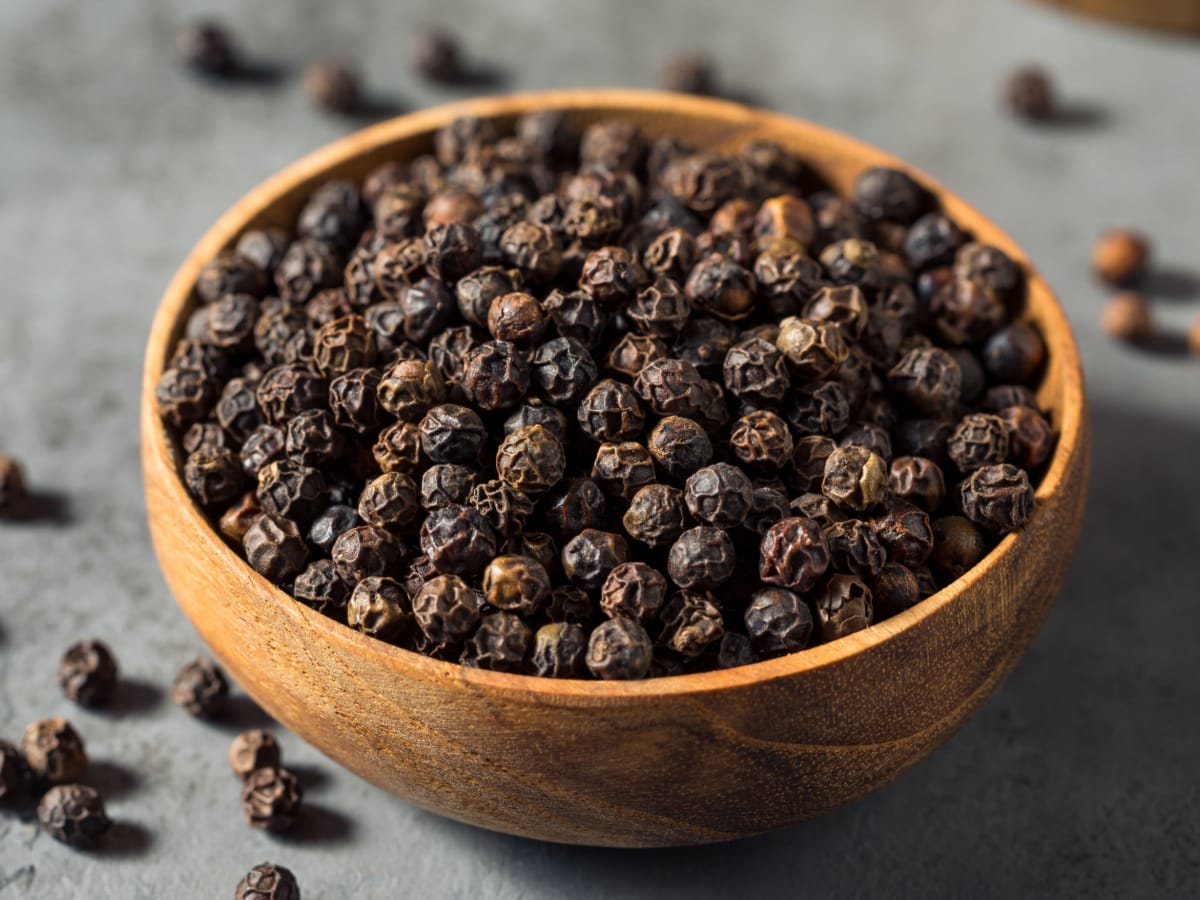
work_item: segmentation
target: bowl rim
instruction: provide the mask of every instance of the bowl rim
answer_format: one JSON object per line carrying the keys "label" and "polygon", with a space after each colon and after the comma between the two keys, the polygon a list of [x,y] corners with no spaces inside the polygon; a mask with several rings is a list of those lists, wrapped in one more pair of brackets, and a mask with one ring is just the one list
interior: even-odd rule
{"label": "bowl rim", "polygon": [[309,153],[256,186],[222,214],[193,247],[167,286],[154,317],[144,362],[141,413],[144,468],[153,456],[175,475],[164,488],[188,525],[201,530],[257,587],[262,599],[322,640],[336,642],[404,676],[455,680],[474,689],[533,694],[542,702],[649,700],[660,697],[705,694],[776,681],[829,667],[885,643],[945,609],[999,566],[1001,559],[1032,542],[1028,529],[1007,535],[977,565],[955,581],[901,613],[848,636],[798,652],[734,668],[630,681],[558,679],[478,669],[439,660],[371,638],[306,607],[253,570],[222,538],[184,488],[166,426],[158,414],[155,387],[169,357],[175,326],[190,301],[199,268],[244,231],[247,224],[303,182],[313,180],[332,168],[393,143],[425,135],[459,116],[508,117],[543,109],[618,115],[624,112],[707,119],[742,128],[778,127],[816,139],[827,154],[870,159],[870,165],[894,166],[908,172],[940,199],[957,221],[966,218],[989,226],[988,241],[1008,253],[1024,270],[1029,291],[1044,296],[1038,312],[1048,344],[1051,330],[1055,340],[1047,351],[1058,358],[1061,381],[1061,417],[1054,454],[1035,492],[1039,509],[1064,486],[1074,455],[1085,447],[1085,391],[1079,353],[1065,313],[1050,287],[1014,241],[989,219],[923,171],[863,141],[795,117],[719,99],[636,89],[575,89],[508,94],[436,106],[363,128]]}

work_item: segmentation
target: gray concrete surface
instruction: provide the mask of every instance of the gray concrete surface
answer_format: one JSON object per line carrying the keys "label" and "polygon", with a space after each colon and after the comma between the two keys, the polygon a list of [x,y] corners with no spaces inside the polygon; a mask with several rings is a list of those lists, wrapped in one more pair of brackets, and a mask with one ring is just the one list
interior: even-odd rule
{"label": "gray concrete surface", "polygon": [[[1066,18],[1018,2],[812,2],[556,2],[549,0],[298,3],[0,1],[0,449],[22,456],[51,516],[37,525],[0,527],[0,734],[13,738],[32,718],[69,713],[85,736],[120,832],[103,852],[74,853],[9,815],[0,818],[0,898],[227,898],[244,870],[267,858],[294,868],[307,898],[944,897],[1200,897],[1200,609],[1196,588],[1200,487],[1200,363],[1112,347],[1097,329],[1101,294],[1084,269],[1091,238],[1110,223],[1146,228],[1160,249],[1159,310],[1176,327],[1200,312],[1193,279],[1200,273],[1199,44]],[[202,11],[226,16],[256,57],[292,70],[322,52],[359,54],[374,86],[401,105],[419,107],[458,95],[420,85],[403,62],[410,24],[437,20],[462,30],[472,55],[503,73],[505,88],[655,83],[660,59],[675,50],[700,47],[716,56],[727,86],[773,107],[838,127],[914,160],[992,215],[1026,247],[1060,293],[1079,334],[1090,380],[1096,443],[1089,516],[1070,580],[1040,636],[1014,675],[954,740],[901,780],[855,806],[814,822],[730,846],[663,852],[618,852],[545,845],[494,835],[427,815],[371,788],[285,734],[285,754],[307,774],[312,813],[294,836],[273,839],[245,827],[224,752],[236,726],[257,720],[252,705],[240,705],[234,724],[204,727],[170,706],[162,692],[175,668],[200,645],[163,585],[144,526],[137,447],[137,393],[142,346],[158,296],[183,254],[217,213],[274,169],[350,128],[308,109],[295,80],[220,92],[193,81],[171,65],[170,38],[177,25]],[[114,713],[72,710],[53,683],[56,657],[71,639],[94,635],[112,642],[130,680]],[[997,81],[1025,59],[1049,63],[1078,115],[1076,125],[1029,131],[997,113]]]}

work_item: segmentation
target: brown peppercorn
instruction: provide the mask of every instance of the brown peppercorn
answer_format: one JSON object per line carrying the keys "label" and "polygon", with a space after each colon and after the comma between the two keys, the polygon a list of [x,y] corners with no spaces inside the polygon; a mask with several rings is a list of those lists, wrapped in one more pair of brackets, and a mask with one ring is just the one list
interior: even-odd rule
{"label": "brown peppercorn", "polygon": [[819,434],[811,434],[796,439],[788,468],[785,475],[789,485],[793,490],[800,494],[820,492],[828,457],[836,448],[835,442],[829,437]]}
{"label": "brown peppercorn", "polygon": [[359,525],[350,528],[336,537],[329,554],[340,577],[350,584],[356,584],[367,577],[394,574],[399,570],[403,555],[402,549],[394,537],[384,529],[369,525]]}
{"label": "brown peppercorn", "polygon": [[355,586],[346,607],[346,620],[348,625],[366,635],[388,642],[397,642],[407,634],[413,621],[410,599],[403,586],[393,578],[373,576],[364,579]]}
{"label": "brown peppercorn", "polygon": [[786,360],[782,352],[772,343],[761,338],[755,337],[734,345],[727,353],[723,366],[724,383],[726,388],[741,400],[754,403],[769,403],[783,399],[791,385]]}
{"label": "brown peppercorn", "polygon": [[24,732],[21,749],[26,764],[35,782],[41,785],[64,784],[82,779],[88,764],[88,759],[82,739],[65,718],[50,718],[31,723]]}
{"label": "brown peppercorn", "polygon": [[85,706],[95,707],[104,706],[111,699],[116,687],[118,671],[116,660],[107,645],[97,640],[84,640],[69,647],[60,661],[58,672],[59,684],[66,698]]}
{"label": "brown peppercorn", "polygon": [[377,368],[357,368],[337,377],[330,384],[329,405],[335,425],[365,434],[375,431],[382,422],[378,393],[381,377]]}
{"label": "brown peppercorn", "polygon": [[1127,286],[1142,278],[1148,267],[1150,256],[1150,245],[1145,236],[1137,232],[1128,230],[1116,230],[1103,233],[1092,248],[1092,266],[1097,276],[1108,284],[1119,287]]}
{"label": "brown peppercorn", "polygon": [[856,285],[843,285],[841,286],[825,286],[816,291],[803,307],[803,316],[810,321],[827,323],[837,327],[845,341],[852,343],[858,341],[866,331],[869,319],[869,311],[866,298],[862,290]]}
{"label": "brown peppercorn", "polygon": [[885,500],[889,492],[887,465],[879,455],[865,447],[851,445],[834,449],[827,458],[821,488],[823,494],[841,507],[857,511],[862,511]]}
{"label": "brown peppercorn", "polygon": [[518,269],[530,284],[541,285],[553,281],[562,264],[562,248],[558,239],[549,227],[528,221],[519,221],[505,229],[500,240],[500,249],[506,263]]}
{"label": "brown peppercorn", "polygon": [[507,672],[522,673],[527,659],[533,647],[534,634],[525,623],[516,615],[501,612],[484,616],[475,632],[466,643],[460,661],[464,666]]}
{"label": "brown peppercorn", "polygon": [[285,831],[292,827],[299,813],[303,795],[302,785],[294,774],[283,768],[270,766],[253,770],[244,780],[241,796],[244,811],[249,825],[255,828],[275,832]]}
{"label": "brown peppercorn", "polygon": [[677,488],[662,484],[651,484],[636,491],[622,520],[623,528],[631,537],[654,548],[664,547],[675,542],[689,526],[690,522],[682,491]]}
{"label": "brown peppercorn", "polygon": [[516,555],[505,555],[494,558],[484,570],[482,584],[485,600],[492,606],[501,611],[527,615],[537,612],[549,599],[551,590],[550,578],[543,566],[531,557]]}
{"label": "brown peppercorn", "polygon": [[881,570],[887,559],[887,553],[880,539],[870,524],[857,519],[849,519],[830,523],[823,528],[823,533],[829,549],[831,569],[835,572],[856,575],[869,581]]}
{"label": "brown peppercorn", "polygon": [[500,539],[510,538],[520,533],[533,510],[533,503],[523,492],[498,479],[494,479],[474,485],[468,494],[467,503],[479,512]]}
{"label": "brown peppercorn", "polygon": [[738,468],[728,463],[720,462],[695,471],[686,481],[684,495],[689,512],[700,521],[718,528],[732,528],[741,524],[750,510],[753,486],[748,477]]}
{"label": "brown peppercorn", "polygon": [[1043,122],[1053,118],[1056,110],[1056,102],[1053,85],[1047,72],[1037,66],[1025,66],[1015,71],[1006,82],[1004,92],[1004,103],[1015,116],[1028,121]]}
{"label": "brown peppercorn", "polygon": [[756,410],[743,416],[736,421],[730,433],[729,445],[738,461],[754,470],[776,472],[785,469],[793,459],[794,442],[787,424],[775,413],[765,410]]}
{"label": "brown peppercorn", "polygon": [[646,335],[627,333],[616,342],[604,360],[604,368],[618,376],[633,380],[648,366],[657,360],[666,360],[670,355],[667,345],[660,339]]}
{"label": "brown peppercorn", "polygon": [[819,523],[811,519],[790,516],[773,525],[764,536],[760,545],[759,576],[763,582],[803,593],[814,587],[830,565],[829,548]]}
{"label": "brown peppercorn", "polygon": [[944,475],[939,465],[926,458],[917,456],[902,456],[896,458],[891,464],[889,472],[889,485],[894,495],[900,499],[913,503],[930,515],[941,507],[946,495]]}
{"label": "brown peppercorn", "polygon": [[897,563],[887,563],[870,583],[875,619],[877,621],[896,615],[914,606],[921,599],[920,588],[917,578],[909,568]]}
{"label": "brown peppercorn", "polygon": [[1007,460],[1009,449],[1009,432],[1004,420],[994,415],[974,413],[964,417],[952,433],[947,443],[947,453],[963,475],[968,474],[985,465],[996,465]]}
{"label": "brown peppercorn", "polygon": [[179,367],[166,369],[156,385],[156,397],[161,415],[168,424],[176,428],[180,428],[206,417],[217,398],[217,383],[211,375],[199,369]]}
{"label": "brown peppercorn", "polygon": [[1017,322],[1000,329],[989,338],[982,351],[982,361],[988,372],[996,381],[1015,384],[1028,384],[1033,380],[1041,368],[1046,356],[1045,344],[1036,329],[1027,323]]}
{"label": "brown peppercorn", "polygon": [[687,418],[695,418],[704,407],[705,399],[703,387],[704,380],[692,364],[680,359],[663,358],[648,362],[635,376],[634,389],[640,397],[656,414],[664,416],[678,415]]}
{"label": "brown peppercorn", "polygon": [[977,564],[988,550],[984,534],[966,518],[959,516],[945,516],[934,521],[932,527],[934,542],[933,549],[928,559],[929,568],[945,583],[956,580]]}
{"label": "brown peppercorn", "polygon": [[191,715],[201,718],[214,718],[224,709],[229,693],[228,683],[223,673],[212,660],[206,657],[197,657],[182,667],[173,680],[170,699]]}
{"label": "brown peppercorn", "polygon": [[626,441],[618,443],[602,443],[597,450],[591,471],[591,478],[608,497],[629,501],[640,488],[655,481],[655,475],[653,459],[646,447],[636,442]]}
{"label": "brown peppercorn", "polygon": [[933,546],[933,536],[928,515],[915,505],[902,500],[892,499],[886,505],[883,511],[871,519],[871,525],[887,552],[888,560],[912,567],[924,563]]}
{"label": "brown peppercorn", "polygon": [[604,680],[632,680],[644,678],[649,672],[653,654],[653,645],[645,629],[636,621],[626,618],[611,618],[600,625],[590,634],[586,658],[587,667],[595,677]]}
{"label": "brown peppercorn", "polygon": [[1009,441],[1008,460],[1026,470],[1035,469],[1048,459],[1055,446],[1055,435],[1053,429],[1042,415],[1030,407],[1018,405],[1007,407],[999,412],[998,416],[1004,423],[1007,429]]}
{"label": "brown peppercorn", "polygon": [[225,449],[201,449],[189,455],[184,468],[184,480],[190,494],[202,505],[209,506],[230,502],[241,493],[244,485],[244,473],[239,459],[232,451]]}
{"label": "brown peppercorn", "polygon": [[385,473],[402,473],[406,475],[414,475],[420,468],[423,462],[419,428],[412,423],[400,421],[381,431],[371,449],[372,455],[380,470]]}
{"label": "brown peppercorn", "polygon": [[644,427],[645,417],[634,391],[626,384],[609,379],[604,379],[594,384],[580,403],[577,414],[580,426],[589,437],[599,442],[617,442],[635,439]]}
{"label": "brown peppercorn", "polygon": [[944,342],[953,346],[975,345],[985,340],[1004,324],[1007,314],[1004,306],[988,286],[978,280],[967,280],[956,277],[939,288],[934,294],[930,303],[930,312],[938,333]]}
{"label": "brown peppercorn", "polygon": [[1102,316],[1102,325],[1105,332],[1116,339],[1132,344],[1144,343],[1154,331],[1154,321],[1149,307],[1141,295],[1131,292],[1126,292],[1114,296],[1104,308]]}
{"label": "brown peppercorn", "polygon": [[418,627],[431,640],[438,643],[456,643],[468,637],[478,626],[483,600],[483,595],[456,575],[439,575],[426,581],[412,598],[412,609]]}
{"label": "brown peppercorn", "polygon": [[647,246],[642,255],[642,266],[655,278],[668,278],[677,283],[684,281],[697,260],[696,240],[685,228],[671,227],[663,231]]}
{"label": "brown peppercorn", "polygon": [[329,489],[321,471],[289,459],[269,463],[259,472],[256,496],[262,510],[272,516],[288,519],[301,524],[308,524],[329,502]]}
{"label": "brown peppercorn", "polygon": [[[581,291],[567,292],[555,289],[542,302],[543,312],[550,317],[559,336],[574,338],[587,348],[594,348],[599,344],[608,321],[608,315],[596,302]],[[659,355],[665,355],[665,350]]]}
{"label": "brown peppercorn", "polygon": [[340,460],[346,450],[347,442],[344,434],[336,425],[332,415],[324,410],[308,410],[299,414],[287,423],[285,447],[288,458],[302,466],[313,468],[331,466]]}
{"label": "brown peppercorn", "polygon": [[533,674],[543,677],[566,678],[580,678],[586,671],[585,659],[587,650],[587,640],[583,629],[579,624],[567,622],[553,622],[539,628],[534,637],[534,647],[530,660],[530,668]]}
{"label": "brown peppercorn", "polygon": [[307,410],[320,409],[325,405],[328,395],[327,383],[300,364],[286,364],[269,369],[256,388],[256,400],[268,423],[284,425],[297,414]]}
{"label": "brown peppercorn", "polygon": [[981,528],[995,534],[1006,534],[1022,527],[1034,512],[1034,490],[1025,471],[1010,464],[981,466],[960,485],[960,502],[965,516]]}
{"label": "brown peppercorn", "polygon": [[811,381],[828,379],[849,356],[849,351],[839,329],[830,323],[818,322],[792,316],[785,318],[780,324],[776,344],[798,377]]}
{"label": "brown peppercorn", "polygon": [[247,530],[243,540],[243,546],[247,560],[253,569],[273,583],[283,585],[290,583],[303,570],[308,558],[308,550],[295,521],[264,512]]}
{"label": "brown peppercorn", "polygon": [[323,377],[332,378],[356,368],[368,367],[373,363],[375,356],[374,332],[362,316],[351,315],[336,319],[320,327],[314,336],[313,357],[315,366]]}
{"label": "brown peppercorn", "polygon": [[585,529],[564,545],[561,556],[563,573],[571,581],[588,590],[599,590],[612,570],[629,559],[628,545],[623,537],[615,533],[594,529]]}
{"label": "brown peppercorn", "polygon": [[810,644],[813,630],[813,618],[809,607],[792,591],[776,587],[768,587],[755,592],[744,613],[744,620],[747,631],[757,653],[768,657],[804,650]]}
{"label": "brown peppercorn", "polygon": [[450,505],[429,513],[420,528],[420,547],[439,573],[469,576],[478,575],[496,554],[497,540],[494,531],[482,514],[472,505]]}
{"label": "brown peppercorn", "polygon": [[475,472],[468,467],[451,464],[439,464],[428,467],[422,475],[420,490],[420,503],[428,511],[454,504],[466,503],[471,490],[475,484]]}
{"label": "brown peppercorn", "polygon": [[264,862],[252,869],[238,884],[234,900],[300,900],[300,890],[294,874],[288,868]]}
{"label": "brown peppercorn", "polygon": [[609,246],[600,248],[589,253],[584,262],[579,282],[580,289],[600,305],[624,304],[633,299],[639,287],[639,274],[631,254],[622,247]]}
{"label": "brown peppercorn", "polygon": [[487,315],[487,327],[493,337],[497,340],[528,346],[535,344],[540,338],[546,327],[546,323],[541,306],[533,295],[523,292],[511,292],[499,296],[492,300]]}
{"label": "brown peppercorn", "polygon": [[648,436],[647,447],[654,460],[670,478],[684,479],[711,461],[713,454],[712,442],[702,427],[690,419],[681,416],[669,415],[661,419]]}
{"label": "brown peppercorn", "polygon": [[304,76],[304,90],[313,105],[334,113],[346,115],[357,113],[361,108],[363,100],[358,74],[347,63],[336,59],[325,59],[310,65],[306,70]]}
{"label": "brown peppercorn", "polygon": [[427,458],[435,463],[448,463],[470,465],[476,463],[488,436],[488,432],[478,414],[469,408],[453,404],[443,404],[431,408],[421,420],[419,427],[422,450]]}
{"label": "brown peppercorn", "polygon": [[531,364],[532,381],[552,403],[568,404],[577,402],[598,378],[598,368],[586,347],[574,338],[560,337],[543,343],[533,353]]}
{"label": "brown peppercorn", "polygon": [[274,273],[274,281],[279,295],[285,302],[298,307],[308,302],[324,289],[335,288],[343,282],[343,268],[333,248],[323,242],[309,239],[296,240],[288,247]]}
{"label": "brown peppercorn", "polygon": [[244,779],[257,769],[268,767],[279,767],[281,760],[281,753],[279,745],[272,733],[263,729],[253,729],[242,732],[234,738],[229,751],[230,766],[237,777]]}
{"label": "brown peppercorn", "polygon": [[42,797],[37,806],[38,821],[44,831],[56,840],[73,846],[90,846],[111,829],[112,823],[106,813],[101,797],[95,789],[81,784],[61,784],[51,788]]}
{"label": "brown peppercorn", "polygon": [[660,275],[652,285],[641,290],[626,309],[626,313],[636,328],[644,333],[667,339],[675,337],[687,322],[691,312],[691,304],[679,285],[674,279]]}
{"label": "brown peppercorn", "polygon": [[863,581],[856,577],[844,575],[831,575],[818,591],[814,601],[817,629],[822,642],[828,642],[869,627],[874,621],[871,591]]}
{"label": "brown peppercorn", "polygon": [[598,528],[604,526],[606,504],[604,495],[599,486],[590,478],[573,478],[548,495],[542,503],[540,522],[550,533],[562,540],[568,540],[587,528]]}

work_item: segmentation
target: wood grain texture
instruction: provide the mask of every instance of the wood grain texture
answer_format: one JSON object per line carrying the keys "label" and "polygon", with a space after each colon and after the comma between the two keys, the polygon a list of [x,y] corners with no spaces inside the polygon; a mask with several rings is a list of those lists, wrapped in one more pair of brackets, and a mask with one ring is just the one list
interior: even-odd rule
{"label": "wood grain texture", "polygon": [[150,528],[167,581],[194,626],[238,682],[279,721],[358,775],[426,809],[492,829],[552,841],[620,846],[659,846],[719,841],[754,834],[832,810],[892,780],[940,745],[993,690],[1026,648],[1061,586],[1080,527],[1088,465],[1088,428],[1079,358],[1066,320],[1048,288],[1012,241],[978,213],[917,171],[954,217],[983,240],[1003,248],[1027,268],[1030,288],[1028,314],[1046,337],[1051,359],[1040,397],[1062,435],[1037,495],[1038,511],[1024,532],[1009,536],[969,575],[906,613],[829,645],[739,669],[630,683],[558,681],[462,668],[379,643],[314,613],[265,581],[224,544],[188,497],[179,477],[181,458],[157,416],[154,388],[192,305],[192,288],[199,267],[248,227],[291,224],[307,192],[329,176],[358,178],[378,162],[428,151],[435,128],[465,113],[508,119],[535,108],[563,108],[585,122],[616,114],[630,116],[652,135],[671,131],[702,145],[732,147],[767,137],[794,149],[843,190],[865,166],[882,164],[912,169],[873,148],[810,124],[720,101],[634,91],[578,91],[481,100],[417,113],[359,132],[291,166],[240,200],[200,241],[166,291],[148,343],[142,401],[143,459]]}
{"label": "wood grain texture", "polygon": [[1043,4],[1078,13],[1150,28],[1200,34],[1200,0],[1038,0]]}

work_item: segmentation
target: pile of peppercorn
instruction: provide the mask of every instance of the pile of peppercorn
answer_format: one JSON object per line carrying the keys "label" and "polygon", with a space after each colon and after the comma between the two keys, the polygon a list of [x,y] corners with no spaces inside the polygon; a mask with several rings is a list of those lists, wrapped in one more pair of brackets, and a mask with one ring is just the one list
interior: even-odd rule
{"label": "pile of peppercorn", "polygon": [[595,122],[577,132],[570,116],[549,110],[524,116],[509,135],[487,120],[461,118],[435,134],[431,155],[380,166],[360,185],[335,180],[315,190],[299,214],[294,231],[250,230],[199,273],[195,311],[157,389],[162,415],[182,443],[186,487],[256,570],[298,600],[375,638],[463,665],[557,677],[637,678],[741,665],[838,638],[910,607],[977,563],[999,536],[1021,527],[1034,512],[1031,479],[1050,456],[1055,438],[1032,393],[1047,354],[1037,330],[1018,320],[1026,293],[1021,268],[999,249],[974,242],[908,174],[880,167],[862,172],[849,199],[824,188],[804,162],[774,143],[758,141],[731,153],[696,148],[673,136],[650,140],[626,119]]}

